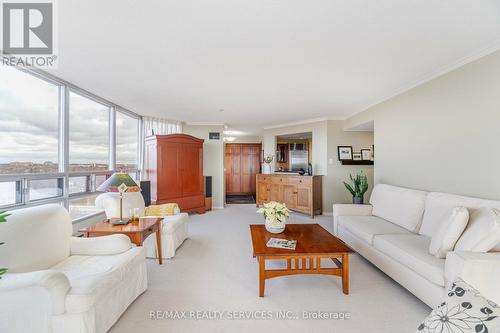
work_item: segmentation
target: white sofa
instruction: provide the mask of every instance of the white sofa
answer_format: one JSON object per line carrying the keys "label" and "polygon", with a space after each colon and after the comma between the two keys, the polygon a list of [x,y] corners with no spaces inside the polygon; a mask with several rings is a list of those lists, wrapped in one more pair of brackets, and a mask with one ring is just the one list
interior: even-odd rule
{"label": "white sofa", "polygon": [[[360,254],[431,307],[441,303],[445,292],[451,282],[458,277],[462,278],[490,299],[500,304],[500,252],[479,253],[465,252],[448,252],[446,259],[439,259],[429,253],[431,238],[437,231],[440,225],[446,221],[454,207],[463,206],[471,211],[483,207],[500,208],[500,202],[434,192],[425,192],[382,184],[378,184],[374,188],[369,205],[333,205],[334,234]],[[493,251],[500,251],[499,243]]]}
{"label": "white sofa", "polygon": [[0,267],[8,267],[8,272],[0,280],[0,332],[21,333],[103,333],[109,330],[131,303],[147,289],[147,278],[144,247],[134,247],[126,235],[116,235],[93,238],[82,238],[72,237],[72,223],[70,215],[63,207],[53,204],[13,211],[5,223],[0,223],[0,240],[6,243],[0,246]]}
{"label": "white sofa", "polygon": [[[162,233],[162,258],[173,258],[177,249],[188,237],[188,214],[176,211],[174,216],[164,216],[161,227]],[[110,192],[99,195],[96,199],[96,207],[103,209],[105,211],[107,218],[119,217],[120,213],[119,210],[119,193]],[[139,217],[144,217],[145,213],[145,203],[142,195],[138,192],[125,192],[123,202],[123,217],[129,217],[131,210],[133,213],[134,208],[139,208]],[[145,240],[143,245],[146,249],[146,256],[149,258],[157,258],[157,254],[156,239],[154,233]]]}

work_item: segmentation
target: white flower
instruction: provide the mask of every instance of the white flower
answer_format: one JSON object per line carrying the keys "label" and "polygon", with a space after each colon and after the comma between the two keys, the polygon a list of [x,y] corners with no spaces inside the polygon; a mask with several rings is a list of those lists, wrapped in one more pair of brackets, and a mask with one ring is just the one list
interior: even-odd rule
{"label": "white flower", "polygon": [[289,210],[284,203],[279,203],[274,201],[270,201],[272,202],[265,203],[262,208],[258,209],[256,213],[262,214],[268,220],[273,224],[278,224],[284,222],[289,216]]}

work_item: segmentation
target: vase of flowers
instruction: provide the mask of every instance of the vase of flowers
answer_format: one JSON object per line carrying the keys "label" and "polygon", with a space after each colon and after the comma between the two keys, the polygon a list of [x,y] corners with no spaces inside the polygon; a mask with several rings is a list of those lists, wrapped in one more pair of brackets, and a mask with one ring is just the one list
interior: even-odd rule
{"label": "vase of flowers", "polygon": [[262,173],[265,174],[270,174],[271,172],[271,164],[273,160],[273,156],[272,155],[268,155],[264,157],[264,162],[262,166]]}
{"label": "vase of flowers", "polygon": [[285,229],[285,225],[286,221],[289,217],[289,210],[284,203],[282,204],[277,202],[271,201],[273,202],[266,203],[256,212],[263,215],[265,219],[265,227],[268,232],[277,234],[283,232]]}
{"label": "vase of flowers", "polygon": [[364,195],[368,189],[368,183],[367,176],[362,172],[354,177],[350,174],[350,183],[343,182],[348,191],[352,194],[353,198],[353,204],[364,204]]}

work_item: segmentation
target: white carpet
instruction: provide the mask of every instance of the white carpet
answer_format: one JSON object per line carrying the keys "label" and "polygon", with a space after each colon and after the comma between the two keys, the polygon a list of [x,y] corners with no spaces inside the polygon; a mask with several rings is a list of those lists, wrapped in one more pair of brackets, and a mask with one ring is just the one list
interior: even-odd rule
{"label": "white carpet", "polygon": [[[343,295],[340,278],[317,275],[284,277],[266,280],[265,298],[258,298],[258,264],[253,257],[248,224],[263,223],[262,218],[256,214],[254,205],[230,205],[226,209],[213,211],[203,215],[191,215],[189,224],[190,238],[179,248],[175,258],[164,262],[161,267],[155,260],[148,260],[149,287],[147,291],[134,302],[110,332],[116,333],[139,332],[281,332],[393,332],[397,333],[414,332],[423,318],[431,311],[428,307],[383,273],[355,253],[350,260],[350,295]],[[331,232],[332,228],[332,216],[322,216],[312,219],[300,214],[292,214],[289,223],[319,223]],[[331,319],[302,319],[303,311],[312,312],[323,311],[334,317],[334,312],[348,313],[350,318],[345,320]],[[150,319],[150,311],[187,311],[185,319]],[[236,314],[246,316],[276,317],[278,311],[288,311],[289,319],[282,320],[270,319],[232,319]],[[196,313],[199,315],[215,315],[214,311],[225,311],[222,319],[193,319],[191,311],[212,311]]]}

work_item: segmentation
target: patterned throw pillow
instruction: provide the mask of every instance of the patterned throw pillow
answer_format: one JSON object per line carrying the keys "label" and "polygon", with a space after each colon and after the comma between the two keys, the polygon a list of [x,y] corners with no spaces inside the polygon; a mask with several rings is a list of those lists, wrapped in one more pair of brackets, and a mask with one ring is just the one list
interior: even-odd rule
{"label": "patterned throw pillow", "polygon": [[145,212],[145,216],[169,216],[176,215],[180,210],[177,204],[175,203],[166,203],[168,204],[156,205],[152,205],[146,208]]}
{"label": "patterned throw pillow", "polygon": [[444,302],[431,312],[431,313],[419,327],[416,333],[464,333],[468,332],[481,333],[489,333],[500,332],[500,320],[497,318],[500,314],[500,307],[494,303],[481,296],[479,292],[461,280],[457,280],[452,286]]}

